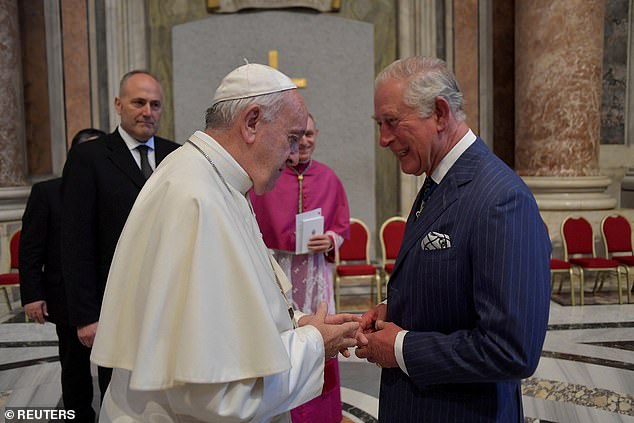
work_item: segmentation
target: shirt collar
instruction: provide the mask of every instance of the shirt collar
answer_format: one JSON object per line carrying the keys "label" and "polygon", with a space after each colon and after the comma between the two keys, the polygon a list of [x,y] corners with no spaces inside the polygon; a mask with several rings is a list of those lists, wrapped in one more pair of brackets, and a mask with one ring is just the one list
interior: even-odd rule
{"label": "shirt collar", "polygon": [[468,131],[461,139],[445,156],[431,175],[432,180],[438,184],[439,184],[451,168],[469,146],[477,139],[473,132],[469,129]]}
{"label": "shirt collar", "polygon": [[129,150],[133,150],[140,145],[146,145],[150,151],[154,150],[154,137],[149,138],[145,143],[139,141],[135,139],[128,133],[119,125],[118,127],[118,131],[125,143]]}
{"label": "shirt collar", "polygon": [[227,183],[242,194],[245,195],[252,186],[252,181],[248,174],[239,164],[219,143],[206,133],[202,131],[196,131],[189,139],[208,154],[216,166],[218,170]]}

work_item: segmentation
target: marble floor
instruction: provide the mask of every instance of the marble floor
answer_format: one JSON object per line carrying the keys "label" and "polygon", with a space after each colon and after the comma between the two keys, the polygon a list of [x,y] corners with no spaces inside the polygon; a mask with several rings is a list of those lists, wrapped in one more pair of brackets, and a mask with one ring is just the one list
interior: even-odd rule
{"label": "marble floor", "polygon": [[[634,423],[634,305],[599,305],[579,307],[565,307],[552,302],[549,329],[540,363],[534,375],[523,382],[524,408],[527,422],[575,422],[592,423],[625,422]],[[60,371],[54,326],[50,324],[42,325],[24,321],[24,314],[19,308],[13,313],[0,306],[0,348],[0,415],[4,416],[4,408],[26,406],[57,407],[61,405]],[[346,422],[375,422],[377,417],[380,370],[375,366],[354,357],[340,360],[343,408]]]}

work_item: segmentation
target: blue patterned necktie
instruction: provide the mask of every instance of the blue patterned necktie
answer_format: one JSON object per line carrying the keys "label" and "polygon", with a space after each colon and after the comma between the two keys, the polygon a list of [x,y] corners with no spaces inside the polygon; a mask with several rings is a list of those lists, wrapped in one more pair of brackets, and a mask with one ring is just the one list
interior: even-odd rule
{"label": "blue patterned necktie", "polygon": [[418,218],[424,209],[426,203],[429,199],[431,195],[437,184],[430,176],[427,176],[425,180],[421,189],[422,192],[421,197],[421,203],[418,211],[416,211],[416,218]]}

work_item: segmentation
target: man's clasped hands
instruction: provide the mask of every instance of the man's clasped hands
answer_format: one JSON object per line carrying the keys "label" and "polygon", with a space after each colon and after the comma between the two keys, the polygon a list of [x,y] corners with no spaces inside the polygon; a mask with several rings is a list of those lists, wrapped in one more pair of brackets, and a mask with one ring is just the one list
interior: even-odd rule
{"label": "man's clasped hands", "polygon": [[386,304],[379,304],[365,313],[361,316],[347,313],[328,315],[326,303],[322,303],[315,314],[303,316],[299,321],[300,326],[312,325],[319,330],[323,338],[326,358],[331,358],[340,353],[345,357],[350,357],[349,347],[356,347],[355,355],[360,358],[364,358],[382,368],[398,367],[394,351],[394,347],[396,336],[403,329],[393,323],[386,322],[387,308]]}

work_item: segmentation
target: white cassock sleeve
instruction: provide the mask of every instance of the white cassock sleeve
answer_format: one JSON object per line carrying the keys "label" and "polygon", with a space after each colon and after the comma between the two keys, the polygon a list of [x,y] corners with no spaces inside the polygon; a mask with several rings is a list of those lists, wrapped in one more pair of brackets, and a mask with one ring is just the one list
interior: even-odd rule
{"label": "white cassock sleeve", "polygon": [[312,326],[306,326],[293,330],[289,330],[279,335],[288,353],[291,363],[290,369],[274,375],[225,383],[211,384],[185,384],[165,391],[173,414],[189,415],[201,421],[211,421],[218,422],[220,418],[226,418],[226,421],[266,421],[312,399],[320,394],[323,386],[324,356],[323,340],[318,330]]}

